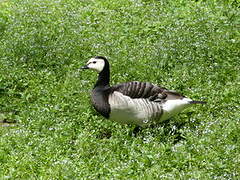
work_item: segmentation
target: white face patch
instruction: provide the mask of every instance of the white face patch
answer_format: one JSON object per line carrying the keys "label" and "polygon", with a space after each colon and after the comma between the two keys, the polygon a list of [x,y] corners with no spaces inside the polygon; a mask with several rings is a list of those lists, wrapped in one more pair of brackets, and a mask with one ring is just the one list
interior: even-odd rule
{"label": "white face patch", "polygon": [[101,72],[103,69],[105,65],[105,61],[102,59],[91,58],[87,63],[87,67],[90,69],[92,69],[98,72]]}

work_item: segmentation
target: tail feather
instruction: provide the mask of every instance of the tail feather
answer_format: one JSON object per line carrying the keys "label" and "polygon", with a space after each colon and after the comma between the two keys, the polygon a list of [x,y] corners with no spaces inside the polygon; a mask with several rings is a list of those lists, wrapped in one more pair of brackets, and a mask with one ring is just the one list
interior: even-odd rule
{"label": "tail feather", "polygon": [[193,104],[206,104],[208,102],[204,101],[191,101],[188,103]]}

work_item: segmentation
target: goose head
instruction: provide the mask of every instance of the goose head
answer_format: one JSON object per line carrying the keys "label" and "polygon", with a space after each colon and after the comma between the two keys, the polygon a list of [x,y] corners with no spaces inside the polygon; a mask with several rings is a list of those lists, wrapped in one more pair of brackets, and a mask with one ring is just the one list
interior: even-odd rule
{"label": "goose head", "polygon": [[109,65],[108,60],[104,57],[100,56],[96,56],[96,57],[91,58],[86,64],[85,66],[81,67],[81,69],[91,69],[97,71],[99,73],[100,73],[105,70],[108,70],[109,69]]}

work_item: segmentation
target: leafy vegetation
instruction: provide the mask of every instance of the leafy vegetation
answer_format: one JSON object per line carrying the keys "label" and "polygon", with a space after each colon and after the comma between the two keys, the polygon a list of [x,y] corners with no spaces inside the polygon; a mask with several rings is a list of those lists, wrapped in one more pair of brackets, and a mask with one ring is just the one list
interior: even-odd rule
{"label": "leafy vegetation", "polygon": [[[0,122],[0,179],[9,179],[114,179],[239,179],[240,151],[240,135],[239,91],[240,87],[239,20],[239,1],[191,1],[181,0],[173,1],[139,0],[102,1],[92,0],[61,0],[57,1],[43,0],[0,1]],[[98,115],[91,107],[89,100],[89,94],[97,75],[92,72],[83,72],[78,69],[91,57],[97,55],[105,56],[110,59],[112,74],[112,84],[134,80],[147,81],[178,91],[196,100],[206,100],[208,104],[191,108],[166,122],[160,124],[156,127],[145,129],[136,137],[130,136],[134,127],[109,121]]]}

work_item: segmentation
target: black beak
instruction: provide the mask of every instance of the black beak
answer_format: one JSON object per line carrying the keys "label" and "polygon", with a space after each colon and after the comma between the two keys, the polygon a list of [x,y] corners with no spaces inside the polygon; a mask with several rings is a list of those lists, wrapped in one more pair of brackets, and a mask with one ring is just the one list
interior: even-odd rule
{"label": "black beak", "polygon": [[86,64],[85,66],[81,66],[83,67],[79,68],[84,70],[85,69],[89,69],[89,68]]}

